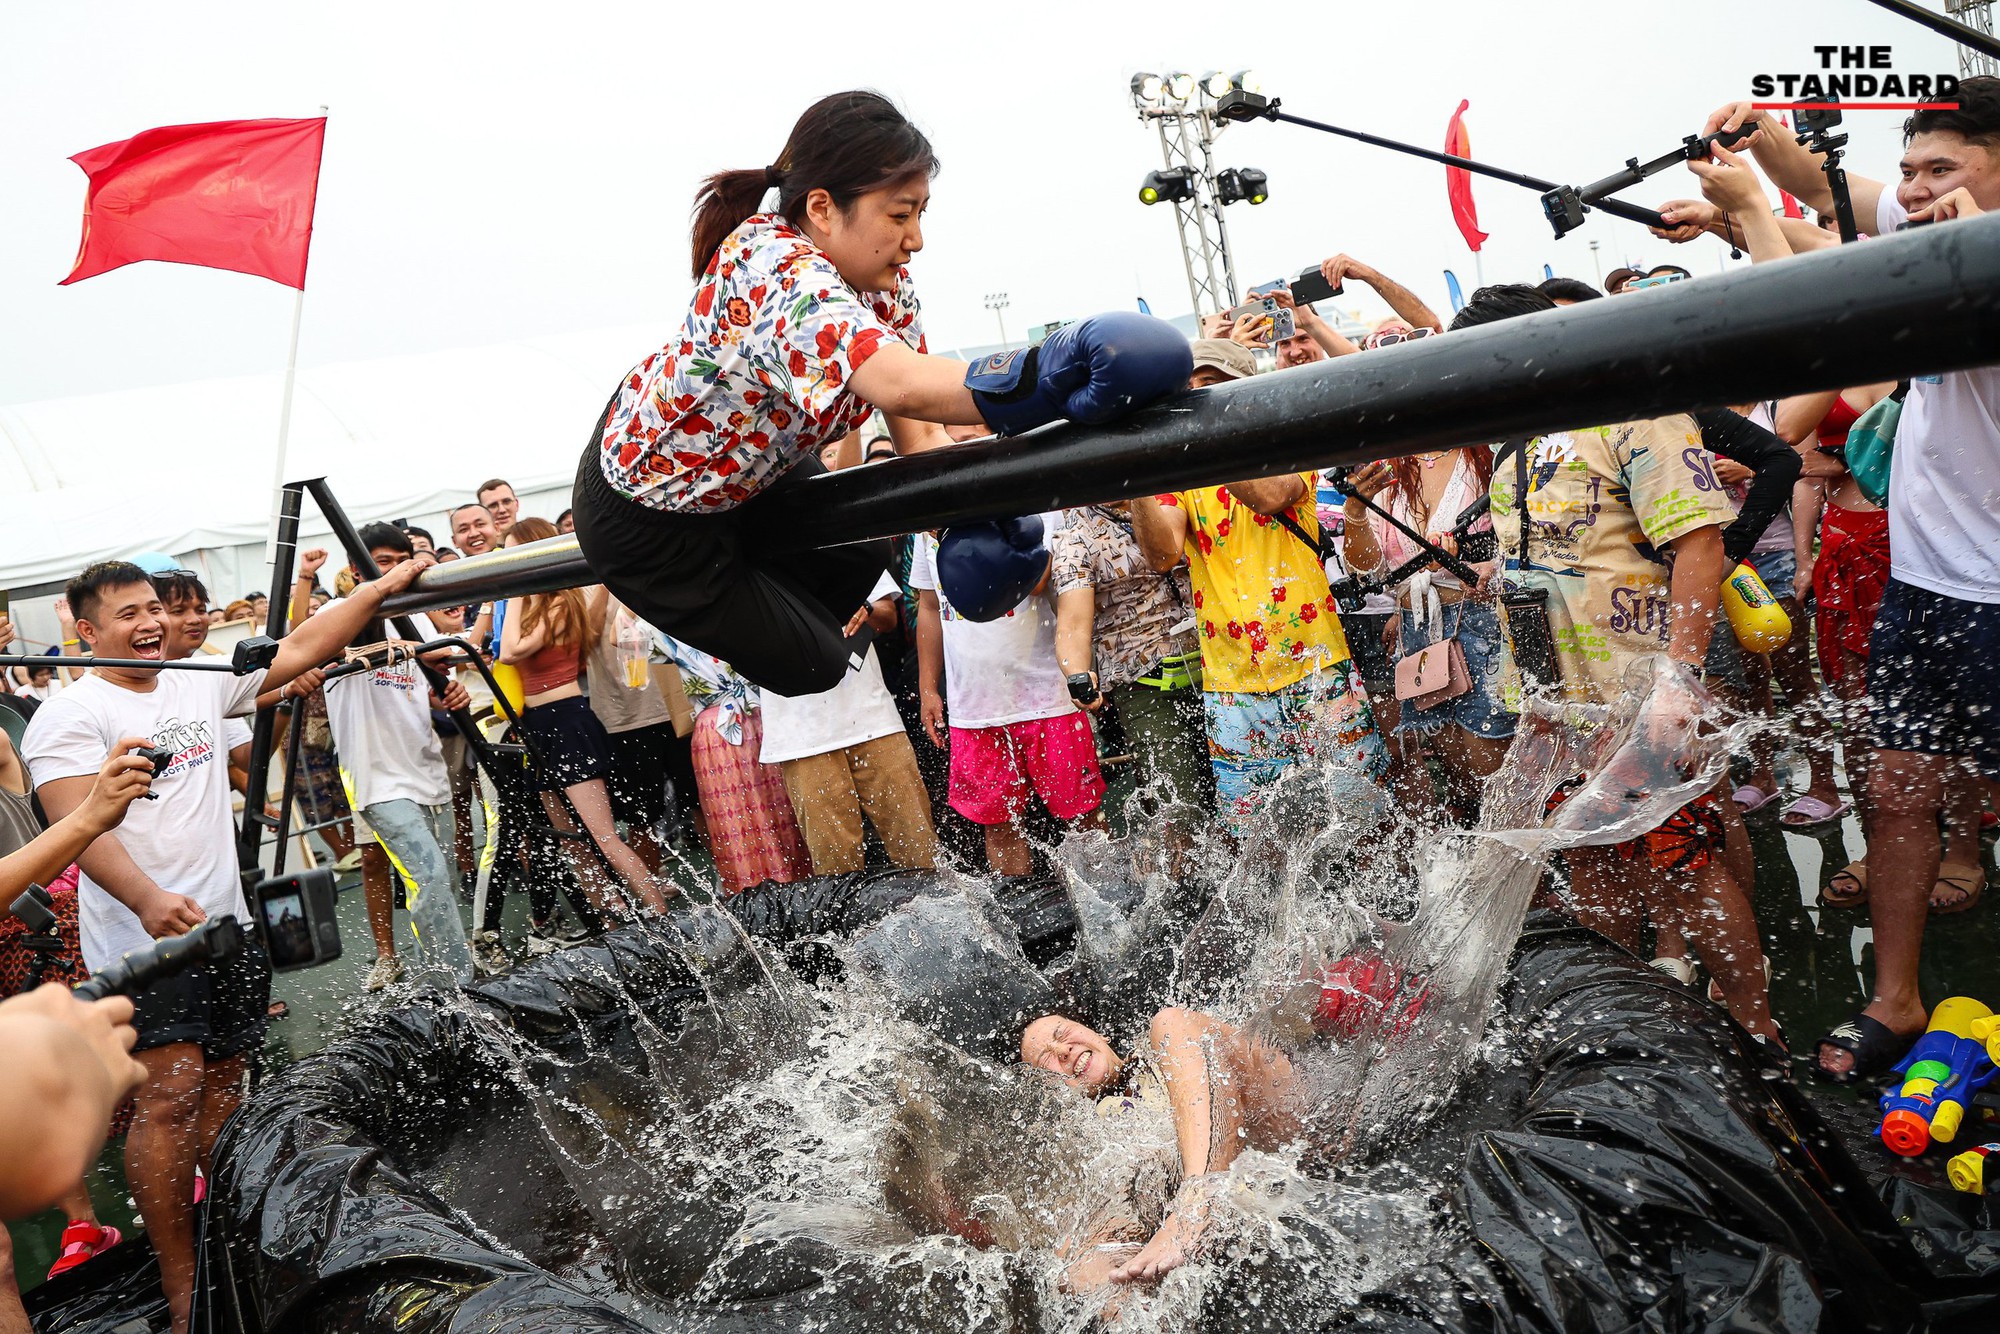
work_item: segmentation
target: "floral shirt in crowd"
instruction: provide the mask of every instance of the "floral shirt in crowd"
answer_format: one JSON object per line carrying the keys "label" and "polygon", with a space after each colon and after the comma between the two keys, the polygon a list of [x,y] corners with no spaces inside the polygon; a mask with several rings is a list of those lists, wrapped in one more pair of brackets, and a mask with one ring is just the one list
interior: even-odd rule
{"label": "floral shirt in crowd", "polygon": [[[1317,554],[1279,523],[1235,499],[1224,486],[1159,496],[1160,503],[1180,507],[1187,515],[1186,551],[1193,589],[1192,602],[1203,655],[1204,691],[1271,693],[1302,680],[1317,668],[1334,666],[1350,658],[1324,568]],[[1308,536],[1318,537],[1318,521],[1311,505],[1315,476],[1306,472],[1303,503],[1286,512]]]}
{"label": "floral shirt in crowd", "polygon": [[761,708],[761,694],[756,686],[735,672],[730,665],[705,652],[654,629],[654,647],[679,670],[684,691],[699,716],[712,708],[716,710],[713,725],[717,733],[731,745],[741,745],[744,737],[743,722],[746,713]]}
{"label": "floral shirt in crowd", "polygon": [[[1510,582],[1548,590],[1548,609],[1567,694],[1600,703],[1617,698],[1633,658],[1665,650],[1670,635],[1671,601],[1667,543],[1705,526],[1730,524],[1735,514],[1692,418],[1678,415],[1537,437],[1528,444],[1528,564],[1523,570],[1518,559],[1521,510],[1515,496],[1516,463],[1511,455],[1498,461],[1489,494]],[[1509,667],[1508,697],[1518,699],[1518,679]]]}
{"label": "floral shirt in crowd", "polygon": [[1127,523],[1104,509],[1091,507],[1069,510],[1066,522],[1050,542],[1054,586],[1058,597],[1080,588],[1093,590],[1095,610],[1092,638],[1094,667],[1101,690],[1124,686],[1154,671],[1162,658],[1192,651],[1197,645],[1191,628],[1175,630],[1189,620],[1190,599],[1183,568],[1162,576],[1150,568]]}
{"label": "floral shirt in crowd", "polygon": [[894,292],[857,294],[815,244],[781,216],[759,214],[748,219],[724,240],[696,289],[690,309],[675,339],[629,372],[610,410],[601,441],[603,475],[616,491],[652,508],[673,512],[715,512],[739,506],[794,463],[860,425],[873,409],[849,389],[850,376],[887,340],[899,338],[918,351],[926,351],[913,284],[902,269]]}

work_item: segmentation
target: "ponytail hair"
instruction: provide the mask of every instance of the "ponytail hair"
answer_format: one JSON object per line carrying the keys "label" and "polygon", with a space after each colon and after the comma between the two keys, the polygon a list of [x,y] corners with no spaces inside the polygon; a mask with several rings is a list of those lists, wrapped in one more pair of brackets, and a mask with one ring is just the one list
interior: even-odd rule
{"label": "ponytail hair", "polygon": [[692,273],[698,281],[705,273],[724,239],[757,211],[767,190],[779,190],[778,211],[796,225],[803,221],[806,199],[814,189],[824,189],[844,213],[859,196],[919,175],[929,178],[940,167],[929,140],[885,96],[859,90],[833,94],[815,103],[800,116],[777,159],[765,168],[723,171],[707,177],[696,197],[691,233]]}

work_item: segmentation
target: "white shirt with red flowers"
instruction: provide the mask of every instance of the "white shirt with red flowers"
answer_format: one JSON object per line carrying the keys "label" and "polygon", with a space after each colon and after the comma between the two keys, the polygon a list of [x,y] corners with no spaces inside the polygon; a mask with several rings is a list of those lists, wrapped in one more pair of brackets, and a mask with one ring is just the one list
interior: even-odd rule
{"label": "white shirt with red flowers", "polygon": [[846,284],[824,252],[783,217],[759,213],[726,237],[697,287],[677,338],[634,368],[621,386],[600,442],[603,474],[613,489],[649,507],[672,512],[717,512],[742,504],[799,459],[859,426],[873,409],[848,388],[851,375],[889,338],[925,352],[918,302],[908,272],[899,268],[895,291],[859,294]]}

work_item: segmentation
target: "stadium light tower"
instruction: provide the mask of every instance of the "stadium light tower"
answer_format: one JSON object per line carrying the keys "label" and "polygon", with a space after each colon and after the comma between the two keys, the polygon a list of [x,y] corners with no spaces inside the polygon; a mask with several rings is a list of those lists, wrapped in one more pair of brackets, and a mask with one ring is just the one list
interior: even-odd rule
{"label": "stadium light tower", "polygon": [[1229,72],[1211,71],[1199,77],[1185,71],[1134,74],[1130,81],[1131,100],[1141,120],[1152,123],[1158,133],[1164,168],[1148,175],[1139,192],[1142,204],[1172,203],[1191,298],[1197,315],[1225,311],[1238,303],[1238,291],[1223,207],[1238,200],[1263,203],[1265,174],[1254,169],[1231,169],[1219,189],[1212,145],[1225,123],[1213,113],[1216,100],[1236,88],[1257,91],[1260,85],[1254,71]]}
{"label": "stadium light tower", "polygon": [[[1945,0],[1944,9],[1948,16],[1978,31],[1990,35],[1994,32],[1991,0]],[[1991,76],[2000,71],[1992,57],[1961,43],[1958,48],[1960,77]]]}

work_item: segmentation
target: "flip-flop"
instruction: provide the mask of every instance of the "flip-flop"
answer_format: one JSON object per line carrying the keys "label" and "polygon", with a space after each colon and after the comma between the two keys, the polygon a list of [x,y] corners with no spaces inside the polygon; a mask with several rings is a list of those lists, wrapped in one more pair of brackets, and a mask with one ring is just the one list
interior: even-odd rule
{"label": "flip-flop", "polygon": [[1732,795],[1732,799],[1739,808],[1741,814],[1747,816],[1761,809],[1777,799],[1778,794],[1775,789],[1769,792],[1755,786],[1747,784],[1736,789]]}
{"label": "flip-flop", "polygon": [[1986,879],[1983,867],[1978,865],[1946,863],[1941,865],[1938,877],[1932,888],[1932,896],[1936,895],[1940,887],[1948,887],[1962,895],[1956,901],[1941,906],[1932,901],[1928,913],[1934,917],[1960,914],[1974,908],[1982,898]]}
{"label": "flip-flop", "polygon": [[[1864,1012],[1857,1013],[1816,1042],[1811,1067],[1816,1076],[1837,1084],[1850,1085],[1874,1077],[1891,1068],[1922,1034],[1900,1035]],[[1836,1074],[1825,1069],[1819,1058],[1821,1050],[1828,1047],[1847,1052],[1853,1057],[1849,1072]]]}
{"label": "flip-flop", "polygon": [[[1819,903],[1823,908],[1844,910],[1862,906],[1869,901],[1868,879],[1869,871],[1865,861],[1857,860],[1836,872],[1819,893]],[[1853,882],[1857,888],[1850,893],[1839,893],[1835,888],[1843,879]]]}
{"label": "flip-flop", "polygon": [[1808,794],[1800,797],[1790,804],[1780,815],[1780,822],[1787,827],[1797,829],[1806,829],[1839,820],[1852,810],[1852,802],[1844,799],[1837,805],[1831,805]]}
{"label": "flip-flop", "polygon": [[1692,987],[1696,979],[1696,967],[1692,961],[1683,957],[1660,956],[1652,959],[1649,966],[1674,980],[1683,986]]}

